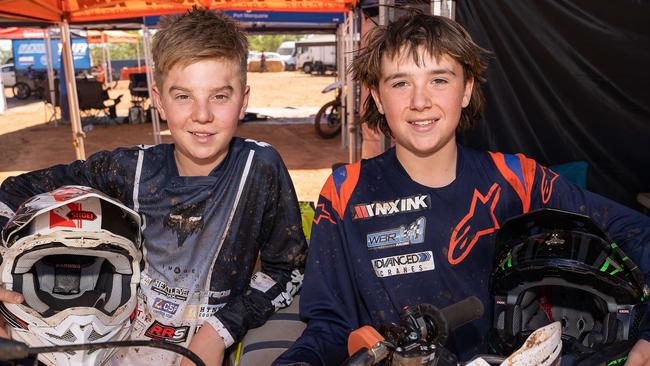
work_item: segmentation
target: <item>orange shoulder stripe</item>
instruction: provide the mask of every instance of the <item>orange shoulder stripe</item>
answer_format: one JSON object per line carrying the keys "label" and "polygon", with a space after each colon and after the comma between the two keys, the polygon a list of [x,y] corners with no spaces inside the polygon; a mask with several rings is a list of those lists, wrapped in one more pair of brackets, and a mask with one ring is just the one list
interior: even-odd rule
{"label": "orange shoulder stripe", "polygon": [[357,163],[345,165],[345,172],[339,169],[329,176],[321,192],[321,196],[327,199],[331,202],[332,206],[342,220],[345,213],[348,202],[358,182],[360,175],[360,162]]}
{"label": "orange shoulder stripe", "polygon": [[523,213],[526,213],[530,210],[532,190],[534,182],[536,167],[535,161],[526,157],[522,154],[513,155],[509,155],[510,163],[506,162],[506,155],[496,152],[489,152],[491,157],[500,173],[513,188],[522,202]]}

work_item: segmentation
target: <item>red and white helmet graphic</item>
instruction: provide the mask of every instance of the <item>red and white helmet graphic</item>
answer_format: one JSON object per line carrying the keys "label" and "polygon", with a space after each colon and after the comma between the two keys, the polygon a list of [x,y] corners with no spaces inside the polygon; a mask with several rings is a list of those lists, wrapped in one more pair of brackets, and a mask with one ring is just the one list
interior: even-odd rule
{"label": "red and white helmet graphic", "polygon": [[[137,288],[140,279],[141,243],[141,220],[136,212],[98,191],[83,186],[64,186],[54,191],[35,196],[21,205],[2,231],[0,280],[5,288],[22,293],[25,299],[22,304],[0,304],[0,313],[11,327],[11,337],[33,347],[125,340],[131,332],[131,322],[137,306]],[[82,351],[39,355],[39,360],[48,365],[102,365],[114,350],[103,349],[91,352]]]}

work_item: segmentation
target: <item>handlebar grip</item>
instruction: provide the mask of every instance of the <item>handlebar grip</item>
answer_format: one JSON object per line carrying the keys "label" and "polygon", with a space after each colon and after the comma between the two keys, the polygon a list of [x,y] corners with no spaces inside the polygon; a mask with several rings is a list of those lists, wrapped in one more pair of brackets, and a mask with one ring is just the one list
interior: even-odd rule
{"label": "handlebar grip", "polygon": [[481,301],[475,296],[470,296],[465,299],[444,308],[440,310],[447,322],[449,330],[453,330],[472,321],[480,319],[484,313],[484,307]]}
{"label": "handlebar grip", "polygon": [[360,350],[364,348],[368,350],[372,349],[378,342],[384,341],[384,337],[379,334],[373,327],[366,325],[351,332],[348,338],[348,354],[351,355],[356,354]]}
{"label": "handlebar grip", "polygon": [[342,366],[372,366],[376,361],[373,353],[368,350],[370,349],[363,347],[357,351],[348,358]]}

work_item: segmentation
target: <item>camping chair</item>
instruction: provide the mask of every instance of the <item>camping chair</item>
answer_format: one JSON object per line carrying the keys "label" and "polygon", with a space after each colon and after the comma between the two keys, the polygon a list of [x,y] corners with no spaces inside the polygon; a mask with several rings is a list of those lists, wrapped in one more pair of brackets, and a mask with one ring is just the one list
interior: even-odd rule
{"label": "camping chair", "polygon": [[144,104],[149,96],[147,78],[146,73],[131,73],[129,76],[129,89],[131,96],[131,106],[129,109],[129,114],[128,119],[130,124],[138,124],[150,120],[149,111],[145,112]]}
{"label": "camping chair", "polygon": [[133,106],[142,106],[143,104],[149,96],[148,88],[147,79],[146,73],[130,73],[129,76],[129,90],[131,94],[131,102]]}
{"label": "camping chair", "polygon": [[81,112],[86,116],[98,117],[100,113],[109,118],[113,119],[117,118],[116,107],[121,101],[122,95],[119,95],[117,98],[111,99],[108,93],[108,90],[104,88],[102,83],[96,80],[88,79],[77,79],[77,90],[79,98],[79,107]]}
{"label": "camping chair", "polygon": [[[83,117],[97,117],[101,114],[112,119],[117,119],[116,106],[121,102],[122,94],[115,98],[109,98],[108,90],[104,89],[102,83],[92,79],[78,78],[76,80],[80,112]],[[44,90],[43,97],[46,102],[55,105],[59,105],[60,95],[59,84],[59,80],[55,78],[54,86],[56,103],[52,103],[48,82],[45,80],[42,85]]]}

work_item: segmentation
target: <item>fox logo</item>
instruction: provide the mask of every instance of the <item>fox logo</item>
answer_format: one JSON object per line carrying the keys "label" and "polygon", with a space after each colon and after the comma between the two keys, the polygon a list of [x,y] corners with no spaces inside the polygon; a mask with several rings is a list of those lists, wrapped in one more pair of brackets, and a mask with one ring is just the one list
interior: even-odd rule
{"label": "fox logo", "polygon": [[[499,228],[499,224],[494,214],[494,210],[499,200],[501,188],[497,183],[494,183],[486,195],[482,195],[479,191],[475,189],[468,214],[460,221],[454,229],[449,244],[448,259],[449,263],[454,265],[460,263],[465,259],[481,236],[488,235],[494,232]],[[479,221],[485,217],[485,212],[489,212],[491,220],[489,224]]]}

